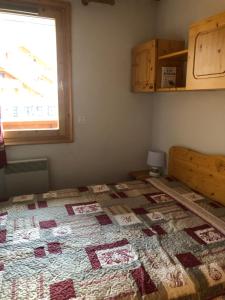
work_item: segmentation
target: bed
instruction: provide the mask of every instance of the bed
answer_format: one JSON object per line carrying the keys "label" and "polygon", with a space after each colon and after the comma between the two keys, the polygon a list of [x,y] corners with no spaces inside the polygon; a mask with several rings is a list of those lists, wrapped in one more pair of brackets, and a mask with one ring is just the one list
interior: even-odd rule
{"label": "bed", "polygon": [[[192,186],[191,176],[180,178],[188,170],[195,169],[180,162],[187,149],[173,147],[170,153],[169,177],[157,179],[148,178],[142,181],[135,180],[107,185],[97,185],[54,191],[39,195],[27,195],[13,198],[1,203],[0,212],[0,300],[36,299],[51,300],[85,299],[89,300],[100,299],[147,299],[151,300],[182,299],[225,299],[225,230],[224,187],[218,188],[213,197],[209,199],[208,194],[211,190]],[[201,171],[194,171],[203,174],[201,161],[198,165]],[[224,178],[220,166],[218,173]],[[195,166],[195,161],[192,157],[192,165]]]}

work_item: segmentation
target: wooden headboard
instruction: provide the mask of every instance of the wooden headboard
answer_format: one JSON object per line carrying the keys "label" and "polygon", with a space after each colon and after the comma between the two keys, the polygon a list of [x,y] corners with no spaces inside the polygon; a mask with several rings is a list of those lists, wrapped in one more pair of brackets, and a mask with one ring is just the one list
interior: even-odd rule
{"label": "wooden headboard", "polygon": [[225,156],[215,155],[208,155],[197,152],[186,148],[174,146],[170,149],[169,158],[169,166],[168,172],[169,176],[174,177],[188,186],[194,190],[199,192],[206,196],[219,202],[225,205]]}

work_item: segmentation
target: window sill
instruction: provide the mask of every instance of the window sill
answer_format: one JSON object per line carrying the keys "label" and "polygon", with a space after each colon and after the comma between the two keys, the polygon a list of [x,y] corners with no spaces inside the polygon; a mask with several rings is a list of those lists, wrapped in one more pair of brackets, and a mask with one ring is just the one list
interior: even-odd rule
{"label": "window sill", "polygon": [[[9,132],[5,132],[5,136],[4,138],[5,144],[6,146],[19,145],[25,145],[50,144],[67,143],[71,143],[75,140],[73,138],[73,134],[72,130],[68,131],[67,133],[62,135],[59,130],[49,130],[37,131],[33,130],[35,131],[30,131],[26,134],[25,136],[24,131],[18,132]],[[30,136],[28,133],[31,133]]]}

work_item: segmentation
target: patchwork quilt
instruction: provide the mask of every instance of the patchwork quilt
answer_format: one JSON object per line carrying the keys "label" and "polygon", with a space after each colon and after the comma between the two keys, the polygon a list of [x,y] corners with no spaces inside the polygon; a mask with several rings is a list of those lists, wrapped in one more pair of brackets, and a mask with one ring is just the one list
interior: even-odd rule
{"label": "patchwork quilt", "polygon": [[1,203],[0,208],[0,300],[26,300],[39,299],[43,300],[96,299],[147,299],[152,300],[181,299],[225,299],[225,236],[209,222],[205,221],[192,211],[161,190],[157,189],[147,181],[133,181],[109,185],[90,186],[51,192],[39,195],[28,195],[17,197]]}

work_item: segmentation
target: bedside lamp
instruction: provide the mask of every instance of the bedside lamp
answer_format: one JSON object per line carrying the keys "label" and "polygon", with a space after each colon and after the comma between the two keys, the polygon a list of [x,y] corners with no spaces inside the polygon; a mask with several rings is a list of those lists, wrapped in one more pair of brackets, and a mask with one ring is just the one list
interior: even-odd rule
{"label": "bedside lamp", "polygon": [[163,170],[165,166],[165,152],[159,151],[155,151],[151,150],[148,152],[147,165],[148,165],[150,166],[150,170],[149,175],[153,177],[159,177],[163,172]]}

